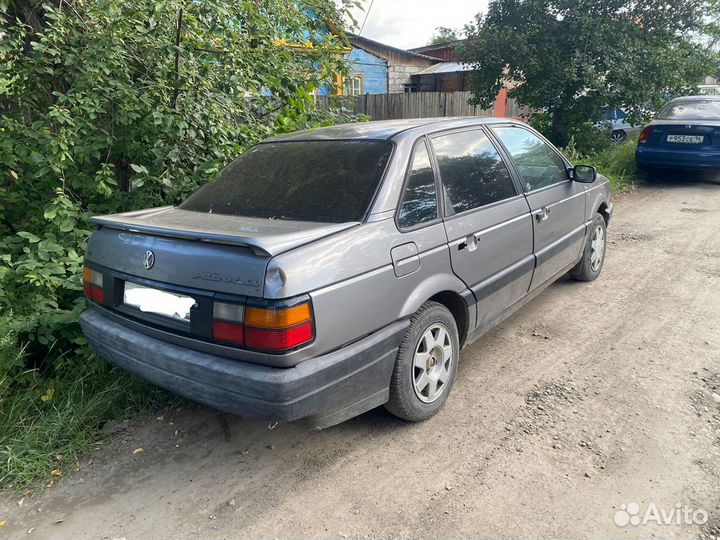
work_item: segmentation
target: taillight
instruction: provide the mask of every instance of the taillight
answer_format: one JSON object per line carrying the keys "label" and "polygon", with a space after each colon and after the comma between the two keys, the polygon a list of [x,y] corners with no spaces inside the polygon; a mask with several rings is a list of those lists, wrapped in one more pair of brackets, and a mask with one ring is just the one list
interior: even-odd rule
{"label": "taillight", "polygon": [[313,339],[313,332],[312,323],[308,322],[292,328],[277,330],[271,330],[246,327],[246,346],[253,348],[277,351],[296,347]]}
{"label": "taillight", "polygon": [[243,324],[244,306],[240,304],[227,303],[223,302],[214,302],[212,327],[214,340],[237,345],[244,345],[244,328]]}
{"label": "taillight", "polygon": [[245,347],[275,351],[291,349],[299,346],[312,340],[314,336],[312,315],[312,311],[309,300],[293,305],[247,305],[245,316]]}
{"label": "taillight", "polygon": [[265,328],[288,328],[311,320],[312,316],[309,303],[304,303],[290,307],[264,307],[248,306],[246,313],[246,325],[254,327]]}
{"label": "taillight", "polygon": [[292,305],[250,304],[245,306],[216,301],[214,305],[213,328],[213,337],[215,341],[244,346],[248,348],[277,352],[292,349],[309,342],[314,338],[314,330],[312,309],[309,300]]}
{"label": "taillight", "polygon": [[650,135],[654,128],[651,126],[646,126],[641,132],[639,136],[638,143],[641,144],[647,143],[649,139]]}
{"label": "taillight", "polygon": [[105,295],[103,287],[103,276],[101,272],[84,266],[83,273],[83,291],[88,300],[89,300],[103,304],[105,303]]}

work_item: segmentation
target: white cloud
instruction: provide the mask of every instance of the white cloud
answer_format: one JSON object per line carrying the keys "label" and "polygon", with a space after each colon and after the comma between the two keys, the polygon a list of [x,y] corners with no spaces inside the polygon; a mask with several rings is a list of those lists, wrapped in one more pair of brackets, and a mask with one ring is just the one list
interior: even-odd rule
{"label": "white cloud", "polygon": [[[400,48],[412,48],[428,44],[436,28],[440,26],[461,29],[473,20],[476,14],[487,10],[488,0],[375,0],[361,35]],[[353,14],[361,25],[366,12],[357,10]],[[367,10],[370,5],[370,0],[364,0],[364,9]]]}

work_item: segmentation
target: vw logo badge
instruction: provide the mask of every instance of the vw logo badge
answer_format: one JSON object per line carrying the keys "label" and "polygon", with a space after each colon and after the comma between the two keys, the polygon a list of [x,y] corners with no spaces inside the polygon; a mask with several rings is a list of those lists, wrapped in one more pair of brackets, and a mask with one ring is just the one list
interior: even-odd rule
{"label": "vw logo badge", "polygon": [[147,269],[151,269],[154,265],[155,261],[155,257],[153,252],[149,250],[145,252],[143,260],[144,268]]}

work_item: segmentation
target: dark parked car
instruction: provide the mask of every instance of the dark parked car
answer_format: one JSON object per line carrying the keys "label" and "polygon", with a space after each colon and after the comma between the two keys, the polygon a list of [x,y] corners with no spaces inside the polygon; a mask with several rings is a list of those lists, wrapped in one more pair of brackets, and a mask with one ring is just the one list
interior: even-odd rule
{"label": "dark parked car", "polygon": [[648,171],[653,169],[666,167],[696,169],[720,169],[720,96],[710,96],[700,95],[676,98],[670,101],[646,127],[641,131],[636,152],[636,162],[639,169]]}
{"label": "dark parked car", "polygon": [[280,136],[251,148],[178,207],[157,208],[94,218],[98,229],[91,237],[86,257],[85,292],[92,304],[81,316],[82,327],[93,348],[109,361],[158,385],[208,405],[240,415],[290,421],[306,419],[317,427],[329,426],[383,404],[395,415],[413,421],[426,419],[442,408],[456,377],[460,348],[495,326],[565,273],[587,282],[600,275],[606,252],[606,227],[612,215],[609,182],[589,166],[573,166],[547,141],[526,125],[505,119],[472,118],[374,122],[331,127]]}

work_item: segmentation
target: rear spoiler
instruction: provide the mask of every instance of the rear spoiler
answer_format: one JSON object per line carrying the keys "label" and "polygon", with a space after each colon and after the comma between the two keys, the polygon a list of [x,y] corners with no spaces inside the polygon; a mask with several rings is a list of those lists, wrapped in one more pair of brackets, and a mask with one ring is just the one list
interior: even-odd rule
{"label": "rear spoiler", "polygon": [[[359,224],[358,222],[350,222],[335,224],[297,222],[214,215],[210,218],[208,214],[183,211],[183,218],[191,214],[194,219],[177,220],[153,219],[155,217],[165,216],[179,211],[172,207],[159,208],[90,218],[89,222],[99,227],[106,227],[136,233],[246,247],[250,248],[258,255],[273,256]],[[216,221],[212,225],[206,221]],[[156,223],[166,221],[171,223]]]}

